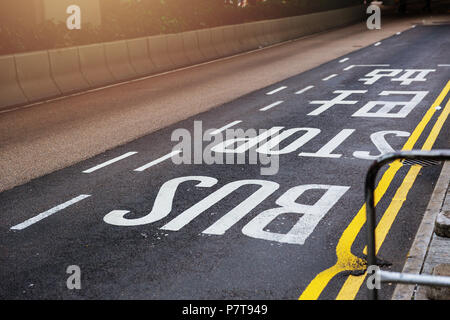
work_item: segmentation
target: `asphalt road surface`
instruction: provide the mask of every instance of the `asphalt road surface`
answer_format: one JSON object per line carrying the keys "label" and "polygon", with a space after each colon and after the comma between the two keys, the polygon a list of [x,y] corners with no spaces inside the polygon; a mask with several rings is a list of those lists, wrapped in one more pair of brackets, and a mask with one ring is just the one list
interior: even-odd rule
{"label": "asphalt road surface", "polygon": [[[381,153],[396,150],[449,148],[450,135],[446,121],[449,112],[450,66],[450,25],[419,26],[238,99],[77,164],[45,176],[0,194],[0,298],[19,299],[353,299],[366,299],[364,243],[363,181],[372,159]],[[380,200],[377,206],[379,255],[390,270],[400,271],[441,169],[440,164],[421,166],[396,162],[380,172],[377,193]],[[383,285],[380,297],[389,298],[395,286]],[[229,134],[233,128],[244,131],[237,144]]]}

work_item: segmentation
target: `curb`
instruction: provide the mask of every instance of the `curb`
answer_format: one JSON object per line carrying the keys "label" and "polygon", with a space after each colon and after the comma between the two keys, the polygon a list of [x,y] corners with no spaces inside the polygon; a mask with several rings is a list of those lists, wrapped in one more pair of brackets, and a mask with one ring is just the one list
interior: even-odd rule
{"label": "curb", "polygon": [[[428,251],[434,232],[435,222],[444,202],[450,179],[450,161],[446,161],[441,172],[429,202],[423,218],[416,235],[414,241],[408,254],[403,268],[402,273],[418,274],[422,273]],[[395,289],[391,299],[394,300],[414,300],[416,296],[417,285],[412,285],[398,284]]]}

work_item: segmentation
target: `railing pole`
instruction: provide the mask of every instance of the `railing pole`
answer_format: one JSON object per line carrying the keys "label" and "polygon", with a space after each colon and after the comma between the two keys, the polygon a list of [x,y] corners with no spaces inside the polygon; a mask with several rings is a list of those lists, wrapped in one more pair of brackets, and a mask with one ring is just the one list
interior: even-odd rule
{"label": "railing pole", "polygon": [[[413,150],[409,151],[404,151],[385,154],[376,159],[370,167],[367,173],[365,183],[366,216],[367,248],[367,268],[377,265],[376,252],[376,241],[375,236],[376,220],[374,195],[376,178],[378,171],[386,164],[395,160],[403,159],[414,160],[423,160],[421,159],[440,161],[445,161],[450,160],[450,150],[434,150],[432,151]],[[371,300],[378,300],[378,289],[374,287],[373,289],[369,289],[368,295]]]}

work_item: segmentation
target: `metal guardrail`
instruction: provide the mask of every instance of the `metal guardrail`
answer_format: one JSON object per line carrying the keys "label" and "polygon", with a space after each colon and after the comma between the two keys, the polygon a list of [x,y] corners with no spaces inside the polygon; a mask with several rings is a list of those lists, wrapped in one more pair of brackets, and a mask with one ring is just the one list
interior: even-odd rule
{"label": "metal guardrail", "polygon": [[[377,174],[383,166],[393,161],[402,159],[414,161],[445,161],[450,160],[450,150],[441,150],[425,151],[414,150],[410,151],[404,151],[384,154],[374,161],[367,172],[365,183],[366,217],[367,235],[367,266],[377,266],[375,234],[376,220],[374,198],[374,193]],[[381,282],[392,282],[441,286],[450,286],[450,277],[445,277],[426,275],[405,274],[383,271],[378,271],[378,276]],[[373,300],[378,300],[378,288],[369,289],[369,298]]]}

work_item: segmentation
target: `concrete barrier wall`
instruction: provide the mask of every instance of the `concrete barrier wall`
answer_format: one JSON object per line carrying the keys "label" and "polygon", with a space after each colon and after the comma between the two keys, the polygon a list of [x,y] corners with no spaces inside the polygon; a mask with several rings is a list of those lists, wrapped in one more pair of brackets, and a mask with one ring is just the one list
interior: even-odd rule
{"label": "concrete barrier wall", "polygon": [[159,36],[147,37],[150,56],[155,66],[155,72],[163,72],[172,69],[172,63],[169,57],[167,41],[167,38],[164,34]]}
{"label": "concrete barrier wall", "polygon": [[53,78],[59,89],[65,94],[85,90],[89,88],[89,84],[83,76],[81,72],[81,67],[77,48],[66,48],[64,49],[50,50],[49,53],[50,62]]}
{"label": "concrete barrier wall", "polygon": [[207,60],[211,60],[216,59],[220,57],[220,55],[215,48],[212,39],[212,35],[210,29],[204,29],[202,30],[198,30],[196,31],[199,43],[200,49],[203,55]]}
{"label": "concrete barrier wall", "polygon": [[299,16],[205,29],[181,33],[155,36],[98,44],[54,50],[27,53],[0,57],[0,109],[37,101],[65,94],[103,86],[113,83],[175,69],[267,46],[345,25],[362,20],[365,15],[365,7],[363,5]]}
{"label": "concrete barrier wall", "polygon": [[172,63],[170,67],[171,69],[176,68],[184,67],[190,64],[190,61],[185,52],[184,46],[183,35],[181,34],[170,34],[166,36],[167,40],[167,46],[170,59]]}
{"label": "concrete barrier wall", "polygon": [[29,99],[31,101],[36,101],[61,95],[62,93],[58,88],[51,75],[49,56],[48,51],[35,52],[15,55],[15,57],[17,72],[19,82],[25,94]]}
{"label": "concrete barrier wall", "polygon": [[84,77],[89,83],[92,88],[98,87],[103,85],[107,85],[116,82],[112,74],[107,65],[106,58],[105,50],[103,44],[92,44],[94,45],[82,46],[78,47],[79,59],[80,57],[81,70]]}
{"label": "concrete barrier wall", "polygon": [[13,55],[0,57],[0,109],[10,106],[15,105],[27,103],[29,101],[25,95],[18,82],[17,75],[16,67]]}
{"label": "concrete barrier wall", "polygon": [[152,73],[156,71],[156,68],[151,59],[148,47],[148,41],[145,37],[143,38],[133,39],[127,40],[127,44],[130,58],[130,62],[133,68],[138,76],[144,76]]}
{"label": "concrete barrier wall", "polygon": [[192,31],[188,32],[181,33],[182,37],[184,46],[185,53],[191,64],[197,64],[205,61],[206,59],[203,55],[200,50],[199,44],[196,31]]}
{"label": "concrete barrier wall", "polygon": [[138,75],[131,64],[127,45],[127,41],[117,41],[115,42],[104,43],[105,54],[107,65],[113,76],[115,80],[121,81],[130,79],[134,78]]}

